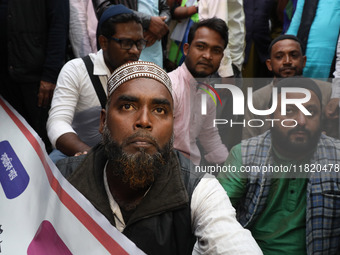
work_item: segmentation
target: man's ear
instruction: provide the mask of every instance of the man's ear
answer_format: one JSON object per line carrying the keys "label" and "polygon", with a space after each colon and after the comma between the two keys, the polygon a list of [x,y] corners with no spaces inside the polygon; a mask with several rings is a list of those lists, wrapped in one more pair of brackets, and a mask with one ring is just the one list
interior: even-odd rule
{"label": "man's ear", "polygon": [[183,52],[185,56],[187,56],[189,49],[190,45],[187,43],[186,42],[183,46]]}
{"label": "man's ear", "polygon": [[100,115],[100,124],[99,131],[102,135],[103,133],[106,120],[106,110],[104,109],[102,109]]}
{"label": "man's ear", "polygon": [[267,69],[270,71],[272,71],[271,60],[272,59],[267,59],[266,62]]}
{"label": "man's ear", "polygon": [[98,39],[98,41],[100,45],[101,49],[106,50],[107,50],[108,46],[108,40],[105,36],[101,35],[100,35]]}

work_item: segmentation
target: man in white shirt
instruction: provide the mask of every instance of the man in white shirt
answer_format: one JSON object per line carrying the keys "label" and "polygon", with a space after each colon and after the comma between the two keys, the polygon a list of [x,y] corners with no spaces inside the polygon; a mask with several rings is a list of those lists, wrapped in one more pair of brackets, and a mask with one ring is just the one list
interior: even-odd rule
{"label": "man in white shirt", "polygon": [[[195,172],[187,158],[172,148],[173,124],[174,119],[173,110],[174,104],[170,78],[163,69],[151,62],[138,61],[121,66],[114,72],[108,82],[108,99],[105,110],[101,112],[100,130],[103,136],[103,142],[92,149],[90,153],[74,159],[84,158],[78,167],[68,179],[110,222],[114,226],[147,254],[192,254],[193,248],[200,254],[263,254],[248,230],[242,228],[235,218],[235,211],[231,204],[227,195],[216,179],[212,175]],[[75,167],[71,158],[66,158],[71,167]]]}
{"label": "man in white shirt", "polygon": [[200,20],[215,17],[219,18],[225,21],[228,27],[228,32],[229,36],[228,40],[228,44],[224,51],[224,56],[221,61],[220,68],[219,66],[218,72],[221,77],[226,77],[235,76],[235,78],[240,78],[242,67],[244,60],[245,38],[245,16],[243,8],[243,0],[216,0],[212,1],[206,0],[201,0],[198,2],[199,18]]}
{"label": "man in white shirt", "polygon": [[[50,156],[54,162],[63,157],[85,152],[100,141],[100,135],[98,131],[99,125],[99,117],[101,108],[101,104],[84,63],[81,57],[68,62],[63,68],[60,73],[58,79],[47,124],[47,129],[49,138],[52,144],[57,150],[53,151]],[[102,90],[106,93],[106,83],[108,78],[115,69],[125,63],[138,60],[142,50],[145,46],[146,42],[143,38],[143,31],[140,19],[130,10],[122,5],[116,5],[109,8],[104,12],[99,21],[98,26],[101,32],[98,39],[101,49],[98,53],[89,55],[93,63],[93,75],[98,77],[102,86]]]}

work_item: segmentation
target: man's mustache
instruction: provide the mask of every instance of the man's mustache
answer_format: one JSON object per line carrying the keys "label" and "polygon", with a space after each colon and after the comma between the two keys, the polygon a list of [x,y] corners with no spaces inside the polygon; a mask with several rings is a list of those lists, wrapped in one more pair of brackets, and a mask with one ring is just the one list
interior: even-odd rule
{"label": "man's mustache", "polygon": [[160,151],[160,147],[156,138],[155,138],[148,133],[141,131],[139,131],[134,134],[130,136],[123,142],[121,147],[124,147],[131,143],[133,143],[137,138],[141,138],[146,139],[154,146],[155,146],[158,151]]}
{"label": "man's mustache", "polygon": [[296,71],[297,69],[297,68],[293,66],[288,66],[290,67],[283,67],[278,70],[282,71],[291,70]]}
{"label": "man's mustache", "polygon": [[302,127],[298,125],[297,126],[288,131],[288,135],[290,135],[295,132],[301,132],[301,131],[306,133],[310,138],[311,136],[311,132],[304,127]]}

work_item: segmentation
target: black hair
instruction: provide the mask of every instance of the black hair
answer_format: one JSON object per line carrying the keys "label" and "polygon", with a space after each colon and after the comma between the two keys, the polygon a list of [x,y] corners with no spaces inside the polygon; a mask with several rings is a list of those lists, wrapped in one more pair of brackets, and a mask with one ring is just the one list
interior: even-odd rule
{"label": "black hair", "polygon": [[305,55],[305,50],[303,45],[300,39],[297,37],[293,35],[289,35],[285,34],[283,35],[281,35],[272,40],[272,41],[269,46],[268,49],[269,56],[271,56],[271,53],[273,45],[277,43],[279,41],[289,39],[289,40],[293,40],[299,43],[301,51],[303,56]]}
{"label": "black hair", "polygon": [[226,24],[226,22],[221,19],[217,18],[213,17],[215,18],[206,19],[202,20],[197,23],[194,23],[191,27],[188,36],[188,44],[190,45],[192,42],[194,38],[195,34],[197,30],[198,29],[202,27],[207,27],[217,32],[225,42],[225,47],[227,46],[228,42],[228,28]]}
{"label": "black hair", "polygon": [[142,22],[140,18],[135,14],[134,13],[131,13],[127,14],[122,14],[111,17],[105,21],[103,23],[100,28],[98,26],[97,32],[97,36],[102,35],[108,38],[109,38],[116,33],[116,24],[122,23],[126,23],[131,21],[135,21],[137,23],[142,24]]}

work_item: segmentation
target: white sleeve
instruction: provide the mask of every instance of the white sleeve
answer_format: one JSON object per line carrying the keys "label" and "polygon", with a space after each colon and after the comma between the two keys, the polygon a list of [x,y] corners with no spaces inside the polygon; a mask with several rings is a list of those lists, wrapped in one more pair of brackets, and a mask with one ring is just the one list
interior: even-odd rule
{"label": "white sleeve", "polygon": [[[62,135],[66,133],[76,133],[72,127],[72,124],[74,115],[78,101],[80,92],[78,87],[81,86],[81,78],[79,74],[83,71],[80,71],[84,68],[79,68],[83,61],[80,59],[74,59],[65,64],[60,73],[58,77],[56,87],[54,92],[48,119],[47,124],[47,130],[48,136],[54,148],[56,144],[57,139]],[[85,65],[83,64],[83,65],[85,69]]]}
{"label": "white sleeve", "polygon": [[192,226],[194,233],[198,240],[195,245],[193,252],[193,254],[230,254],[234,255],[241,254],[262,254],[261,250],[252,236],[249,230],[243,228],[236,219],[236,213],[225,191],[214,176],[206,174],[198,184],[193,193],[191,203],[191,208]]}
{"label": "white sleeve", "polygon": [[215,1],[207,0],[201,0],[198,2],[199,12],[199,19],[208,19],[214,17],[220,18],[226,21],[228,16],[227,11],[227,1],[225,0],[213,0]]}
{"label": "white sleeve", "polygon": [[[227,20],[229,36],[228,48],[230,51],[230,55],[232,63],[242,72],[242,66],[244,61],[245,39],[245,16],[243,6],[243,0],[228,0],[228,20]],[[224,75],[220,77],[225,77]]]}
{"label": "white sleeve", "polygon": [[332,98],[340,98],[340,37],[339,37],[337,46],[336,57],[336,61],[335,70],[333,74],[334,76],[332,83]]}
{"label": "white sleeve", "polygon": [[206,0],[202,0],[197,3],[199,3],[199,19],[205,19],[215,17],[219,18],[225,21],[228,27],[228,34],[229,41],[224,53],[218,72],[221,77],[228,77],[234,75],[232,67],[232,64],[236,65],[239,70],[242,71],[242,65],[244,61],[245,37],[245,17],[243,7],[243,0],[218,0],[210,1]]}

